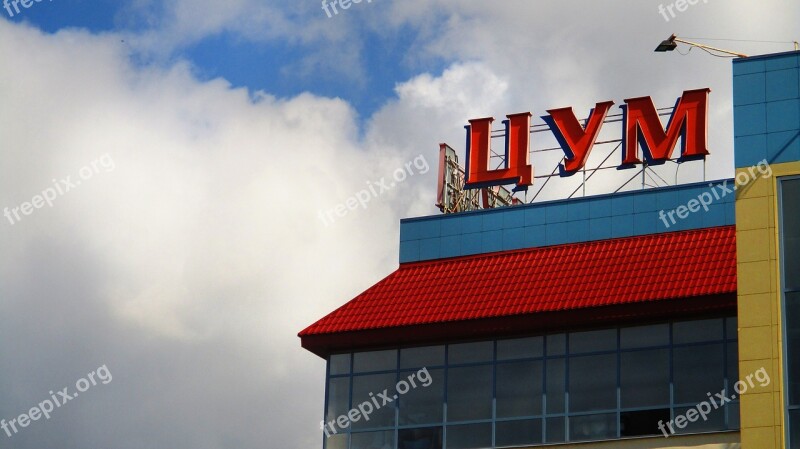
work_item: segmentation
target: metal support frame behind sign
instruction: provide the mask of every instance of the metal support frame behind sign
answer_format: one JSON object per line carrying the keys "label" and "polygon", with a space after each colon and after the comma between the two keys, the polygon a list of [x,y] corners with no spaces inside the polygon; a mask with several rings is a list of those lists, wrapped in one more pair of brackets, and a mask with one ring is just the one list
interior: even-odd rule
{"label": "metal support frame behind sign", "polygon": [[464,189],[465,171],[459,164],[456,152],[448,144],[440,143],[438,185],[436,206],[445,214],[507,206],[521,203],[507,188],[500,186],[475,189]]}

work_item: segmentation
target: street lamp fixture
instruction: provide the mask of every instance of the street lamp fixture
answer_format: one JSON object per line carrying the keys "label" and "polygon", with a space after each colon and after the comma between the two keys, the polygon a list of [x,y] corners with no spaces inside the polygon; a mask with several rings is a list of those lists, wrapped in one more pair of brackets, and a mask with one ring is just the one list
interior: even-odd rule
{"label": "street lamp fixture", "polygon": [[747,58],[747,55],[731,51],[705,45],[680,39],[673,33],[669,38],[663,41],[656,47],[655,52],[662,52],[673,51],[678,47],[677,43],[682,43],[693,47],[697,47],[708,51],[712,51],[731,55],[743,58]]}

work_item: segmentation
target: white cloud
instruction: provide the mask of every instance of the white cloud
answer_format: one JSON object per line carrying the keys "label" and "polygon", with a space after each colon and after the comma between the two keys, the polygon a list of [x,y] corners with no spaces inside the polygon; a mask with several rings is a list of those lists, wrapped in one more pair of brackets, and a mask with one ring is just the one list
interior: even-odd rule
{"label": "white cloud", "polygon": [[[324,364],[301,348],[295,333],[384,276],[397,265],[398,218],[433,213],[438,142],[448,142],[462,152],[467,119],[530,110],[537,116],[554,107],[573,106],[580,116],[597,101],[653,94],[658,105],[671,104],[684,88],[712,87],[711,144],[716,162],[709,167],[709,177],[731,176],[730,62],[701,55],[652,54],[652,47],[672,31],[726,37],[759,38],[791,29],[790,22],[796,1],[775,0],[774,7],[719,1],[696,7],[668,24],[658,15],[655,2],[533,4],[529,2],[484,3],[411,0],[370,4],[328,20],[313,1],[283,5],[245,0],[224,3],[175,1],[165,5],[161,15],[146,12],[154,3],[142,0],[129,8],[153,28],[139,35],[94,34],[73,30],[50,35],[0,19],[0,158],[0,207],[16,207],[107,152],[116,165],[13,225],[0,225],[0,316],[9,317],[0,328],[0,418],[11,419],[45,398],[48,390],[65,386],[106,362],[115,382],[75,401],[47,422],[38,422],[9,440],[12,447],[50,447],[55,436],[66,436],[65,448],[106,447],[124,448],[319,447]],[[426,68],[432,60],[448,62],[441,74],[425,71],[396,85],[396,96],[362,124],[348,102],[306,94],[287,99],[232,88],[226,80],[198,81],[187,63],[142,67],[129,62],[130,45],[166,60],[207,37],[226,32],[254,42],[286,40],[307,52],[296,68],[312,72],[370,74],[363,64],[362,27],[389,36],[404,29],[416,36],[402,64]],[[327,227],[316,216],[422,153],[431,168]],[[742,7],[753,20],[740,29]]]}
{"label": "white cloud", "polygon": [[[316,216],[317,209],[342,202],[375,173],[359,142],[355,113],[344,101],[305,94],[285,100],[232,88],[224,81],[197,82],[183,63],[167,69],[139,68],[127,62],[126,51],[115,36],[96,37],[76,30],[46,36],[33,29],[0,21],[0,51],[5,55],[0,83],[3,146],[0,181],[2,207],[15,208],[52,185],[52,178],[76,177],[80,168],[108,152],[115,168],[102,172],[12,225],[4,220],[0,240],[7,255],[0,263],[0,315],[17,318],[1,328],[3,365],[16,367],[0,374],[0,417],[11,419],[42,400],[50,389],[69,384],[105,362],[116,378],[113,384],[71,404],[73,409],[12,437],[15,447],[40,447],[56,432],[70,429],[79,447],[255,447],[269,441],[282,447],[305,448],[320,442],[316,421],[322,408],[321,360],[299,349],[298,331],[387,273],[396,262],[396,216],[384,198],[326,228]],[[90,425],[114,430],[113,434],[78,431]]]}

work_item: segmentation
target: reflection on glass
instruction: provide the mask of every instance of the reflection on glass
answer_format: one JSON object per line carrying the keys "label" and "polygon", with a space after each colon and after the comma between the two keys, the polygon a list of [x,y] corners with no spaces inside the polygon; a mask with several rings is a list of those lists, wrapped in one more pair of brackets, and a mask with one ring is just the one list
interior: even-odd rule
{"label": "reflection on glass", "polygon": [[325,421],[328,422],[335,420],[338,416],[345,415],[349,411],[350,377],[342,378],[330,378],[328,382],[327,391],[327,408]]}
{"label": "reflection on glass", "polygon": [[443,344],[436,346],[432,346],[412,348],[405,348],[400,350],[400,357],[401,369],[431,367],[444,365],[444,355],[445,353]]}
{"label": "reflection on glass", "polygon": [[495,432],[496,432],[495,439],[497,447],[510,446],[524,446],[538,444],[542,443],[542,419],[530,419],[524,420],[497,422]]}
{"label": "reflection on glass", "polygon": [[442,449],[443,445],[443,436],[442,427],[430,427],[426,428],[402,429],[398,430],[398,449]]}
{"label": "reflection on glass", "polygon": [[333,434],[325,439],[325,449],[348,449],[348,434]]}
{"label": "reflection on glass", "polygon": [[447,426],[447,449],[478,449],[491,447],[492,443],[492,423],[482,423],[480,424],[454,425]]}
{"label": "reflection on glass", "polygon": [[[696,407],[688,408],[675,408],[675,416],[683,415],[688,419],[684,420],[679,420],[683,427],[678,426],[679,421],[675,421],[673,425],[676,434],[681,434],[705,432],[725,429],[725,412],[724,408],[719,408],[708,413],[705,421],[697,413]],[[694,410],[694,412],[687,414],[690,410]],[[694,418],[692,421],[687,418]]]}
{"label": "reflection on glass", "polygon": [[351,449],[394,449],[394,431],[379,431],[377,432],[371,432],[353,433],[351,436]]}
{"label": "reflection on glass", "polygon": [[616,413],[604,414],[580,416],[574,416],[569,418],[569,425],[570,441],[580,441],[616,438],[617,432],[617,428]]}
{"label": "reflection on glass", "polygon": [[493,347],[494,343],[491,341],[477,342],[470,343],[452,344],[448,346],[448,365],[482,362],[490,362],[493,358]]}
{"label": "reflection on glass", "polygon": [[673,363],[674,401],[678,404],[695,404],[707,400],[707,392],[715,393],[722,391],[724,387],[724,376],[723,349],[722,344],[710,344],[673,349]]}
{"label": "reflection on glass", "polygon": [[800,292],[785,293],[786,310],[787,342],[788,399],[791,406],[795,406],[800,405]]}
{"label": "reflection on glass", "polygon": [[380,371],[395,370],[397,365],[397,350],[384,350],[382,351],[359,352],[354,354],[353,369],[355,373],[364,372]]}
{"label": "reflection on glass", "polygon": [[330,373],[331,375],[348,374],[350,371],[350,353],[346,354],[339,354],[331,355],[329,361]]}
{"label": "reflection on glass", "polygon": [[726,333],[726,339],[731,340],[736,340],[738,337],[738,321],[737,317],[730,317],[725,319]]}
{"label": "reflection on glass", "polygon": [[566,362],[562,359],[550,359],[545,362],[546,364],[547,387],[545,391],[547,394],[545,410],[547,414],[560,413],[564,413],[564,396],[566,393]]}
{"label": "reflection on glass", "polygon": [[496,413],[498,418],[540,415],[542,411],[543,361],[531,361],[529,362],[517,362],[497,365],[496,372]]}
{"label": "reflection on glass", "polygon": [[561,355],[566,354],[566,334],[555,334],[546,336],[546,351],[548,356]]}
{"label": "reflection on glass", "polygon": [[[472,367],[450,368],[448,372],[447,393],[447,422],[485,419],[491,419],[492,415],[492,365],[482,365]],[[450,445],[448,437],[448,446]]]}
{"label": "reflection on glass", "polygon": [[387,389],[390,392],[394,391],[396,380],[396,375],[392,373],[390,374],[362,375],[353,377],[353,395],[352,408],[358,408],[361,403],[369,403],[363,408],[370,407],[374,409],[369,415],[369,420],[362,419],[352,420],[351,426],[355,429],[362,429],[393,426],[395,414],[394,407],[394,402],[383,405],[382,400],[378,400],[382,405],[380,408],[375,408],[371,398]]}
{"label": "reflection on glass", "polygon": [[620,344],[622,349],[627,349],[658,346],[665,346],[669,345],[669,323],[634,327],[625,327],[620,330]]}
{"label": "reflection on glass", "polygon": [[596,330],[592,331],[569,333],[569,352],[572,354],[616,350],[617,342],[617,333],[616,329],[608,329],[604,330]]}
{"label": "reflection on glass", "polygon": [[723,322],[722,318],[713,319],[677,322],[673,324],[673,340],[674,344],[678,344],[722,340],[723,336],[722,330]]}
{"label": "reflection on glass", "polygon": [[728,429],[732,429],[736,430],[740,429],[740,407],[739,402],[727,404],[728,412]]}
{"label": "reflection on glass", "polygon": [[440,423],[443,421],[444,390],[444,370],[440,369],[428,369],[431,381],[429,386],[413,388],[399,398],[399,408],[400,412],[399,425],[406,425]]}
{"label": "reflection on glass", "polygon": [[726,346],[727,346],[727,374],[729,391],[732,391],[734,383],[739,380],[738,369],[738,346],[737,342],[728,342]]}
{"label": "reflection on glass", "polygon": [[800,409],[796,409],[800,404],[800,179],[781,179],[781,200],[780,209],[781,216],[780,235],[782,247],[783,271],[782,281],[784,293],[784,324],[786,331],[786,370],[788,405],[793,409],[787,410],[789,434],[787,447],[791,449],[800,449]]}
{"label": "reflection on glass", "polygon": [[579,412],[612,409],[616,409],[616,399],[617,359],[616,354],[575,357],[569,359],[569,412]]}
{"label": "reflection on glass", "polygon": [[563,413],[565,409],[565,379],[566,381],[565,359],[548,359],[546,362],[546,414]]}
{"label": "reflection on glass", "polygon": [[548,417],[545,421],[545,428],[546,430],[545,443],[557,443],[566,441],[566,433],[565,417]]}
{"label": "reflection on glass", "polygon": [[789,426],[790,438],[789,445],[790,449],[800,449],[800,410],[791,410],[789,413]]}
{"label": "reflection on glass", "polygon": [[800,291],[800,179],[781,180],[781,213],[782,219],[780,233],[783,249],[784,291]]}
{"label": "reflection on glass", "polygon": [[543,355],[543,337],[539,336],[537,337],[521,338],[517,339],[501,340],[497,341],[497,360],[505,360],[540,357]]}
{"label": "reflection on glass", "polygon": [[[325,442],[327,448],[338,449],[441,448],[446,434],[449,447],[484,447],[493,444],[498,447],[595,440],[625,436],[658,435],[657,421],[670,421],[670,405],[676,417],[724,388],[726,377],[729,387],[738,379],[738,344],[733,333],[723,342],[723,328],[729,335],[736,326],[736,319],[723,318],[503,340],[331,355],[328,360],[330,376],[326,386],[326,422],[335,421],[362,403],[372,403],[373,397],[385,391],[394,396],[398,372],[401,380],[427,366],[430,383],[427,387],[418,386],[370,411],[370,419],[346,420],[347,426]],[[739,403],[728,403],[725,408],[710,414],[708,421],[686,424],[679,433],[739,429]],[[800,329],[796,322],[787,323],[788,364],[793,373],[800,369]],[[786,294],[786,317],[800,316],[800,291]],[[796,376],[789,379],[790,412],[800,400],[800,385]],[[670,330],[677,344],[670,348]],[[672,378],[672,404],[670,400],[670,378]],[[398,425],[412,429],[393,430]],[[443,368],[446,356],[450,366]]]}
{"label": "reflection on glass", "polygon": [[641,350],[633,352],[621,352],[621,406],[625,408],[644,407],[664,405],[670,405],[669,349],[657,349],[655,350]]}

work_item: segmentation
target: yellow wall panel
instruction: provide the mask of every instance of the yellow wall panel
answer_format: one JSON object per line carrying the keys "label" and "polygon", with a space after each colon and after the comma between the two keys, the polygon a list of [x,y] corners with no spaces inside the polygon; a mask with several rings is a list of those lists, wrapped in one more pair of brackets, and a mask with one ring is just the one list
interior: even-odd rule
{"label": "yellow wall panel", "polygon": [[762,293],[753,295],[740,295],[738,299],[740,307],[739,306],[738,322],[739,327],[770,326],[775,322],[777,315],[774,316],[772,307],[763,307],[763,304],[769,304],[771,297],[770,293]]}
{"label": "yellow wall panel", "polygon": [[736,221],[737,231],[768,228],[770,223],[770,199],[767,197],[758,197],[760,198],[745,199],[736,201]]}
{"label": "yellow wall panel", "polygon": [[736,232],[737,246],[737,261],[742,262],[769,261],[771,258],[771,241],[774,235],[767,228],[757,229]]}
{"label": "yellow wall panel", "polygon": [[741,415],[741,424],[742,428],[763,427],[771,427],[775,425],[773,395],[771,392],[761,393],[748,393],[741,396],[741,407],[750,410],[758,410],[762,412],[758,413],[749,413]]}
{"label": "yellow wall panel", "polygon": [[754,388],[741,399],[741,441],[744,449],[782,449],[784,437],[783,375],[781,315],[780,264],[778,250],[777,177],[800,174],[800,162],[771,165],[773,177],[757,179],[746,186],[737,190],[736,212],[739,335],[739,362],[740,378],[763,366],[768,367],[771,384],[769,388]]}

